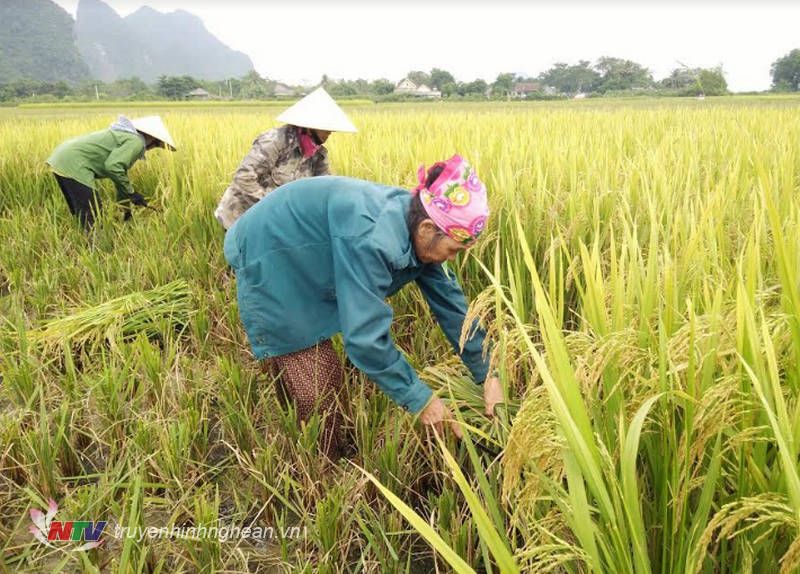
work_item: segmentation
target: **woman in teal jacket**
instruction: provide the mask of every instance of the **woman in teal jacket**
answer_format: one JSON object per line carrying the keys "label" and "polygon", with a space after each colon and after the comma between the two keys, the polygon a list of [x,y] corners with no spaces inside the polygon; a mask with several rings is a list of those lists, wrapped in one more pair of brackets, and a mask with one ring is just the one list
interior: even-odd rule
{"label": "woman in teal jacket", "polygon": [[443,331],[479,385],[484,383],[487,414],[503,399],[499,379],[487,376],[488,366],[482,351],[484,332],[477,326],[462,349],[458,344],[467,307],[459,282],[441,266],[474,243],[484,226],[488,212],[485,188],[469,165],[458,155],[435,165],[426,173],[420,169],[420,186],[413,191],[351,178],[327,176],[298,180],[279,187],[243,214],[229,230],[224,241],[225,258],[236,272],[239,314],[256,359],[268,359],[296,404],[300,420],[307,419],[317,407],[327,416],[322,452],[332,457],[341,447],[340,414],[334,403],[343,373],[329,338],[341,331],[346,353],[353,364],[371,378],[392,400],[441,432],[443,422],[449,420],[456,435],[461,433],[444,404],[433,395],[393,343],[390,332],[394,313],[384,299],[415,280]]}

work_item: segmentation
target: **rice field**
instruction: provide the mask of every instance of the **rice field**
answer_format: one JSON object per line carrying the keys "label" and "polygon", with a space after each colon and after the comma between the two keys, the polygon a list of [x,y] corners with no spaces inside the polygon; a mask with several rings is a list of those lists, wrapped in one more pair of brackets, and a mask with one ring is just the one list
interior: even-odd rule
{"label": "rice field", "polygon": [[[298,429],[294,409],[282,404],[272,382],[251,358],[235,305],[235,280],[222,258],[222,232],[211,213],[255,135],[272,126],[282,108],[271,106],[38,107],[0,111],[0,572],[164,573],[337,572],[782,573],[799,571],[800,543],[800,97],[715,99],[347,106],[359,134],[333,134],[328,143],[334,173],[413,187],[417,167],[460,152],[473,163],[489,189],[492,214],[486,234],[455,266],[474,313],[492,334],[492,357],[510,399],[493,420],[483,417],[481,390],[473,385],[413,285],[393,298],[395,341],[424,379],[452,406],[468,437],[435,439],[353,367],[347,368],[343,403],[357,454],[332,466],[314,456],[319,420]],[[132,116],[161,113],[179,147],[178,153],[151,152],[129,172],[133,183],[161,212],[140,210],[125,224],[111,202],[89,237],[75,223],[43,160],[65,138],[106,127],[120,111]],[[56,520],[108,521],[100,547],[77,551],[68,543],[40,544],[29,531],[32,509],[47,509],[50,498],[58,504]],[[260,528],[264,536],[203,536],[199,528]],[[196,529],[188,537],[140,535],[161,528]],[[123,526],[141,536],[117,535]]]}

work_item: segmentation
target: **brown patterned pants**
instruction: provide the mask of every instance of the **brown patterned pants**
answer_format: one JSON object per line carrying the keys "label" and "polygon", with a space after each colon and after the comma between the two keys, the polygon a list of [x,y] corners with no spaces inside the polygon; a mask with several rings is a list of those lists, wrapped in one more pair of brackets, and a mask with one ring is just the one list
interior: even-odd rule
{"label": "brown patterned pants", "polygon": [[294,402],[299,421],[307,421],[316,411],[322,416],[322,422],[320,452],[333,460],[344,454],[345,447],[342,429],[343,417],[336,397],[343,385],[343,372],[342,365],[333,347],[332,342],[328,339],[312,347],[267,359],[262,368],[278,378],[283,388],[284,395]]}

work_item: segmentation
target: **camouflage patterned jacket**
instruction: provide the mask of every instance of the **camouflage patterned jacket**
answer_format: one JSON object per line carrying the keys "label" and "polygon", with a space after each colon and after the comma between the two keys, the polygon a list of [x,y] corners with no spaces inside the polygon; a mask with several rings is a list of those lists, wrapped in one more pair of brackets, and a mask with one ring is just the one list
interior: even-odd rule
{"label": "camouflage patterned jacket", "polygon": [[286,183],[302,178],[330,174],[327,151],[323,145],[311,158],[304,158],[300,148],[295,127],[287,124],[279,128],[272,129],[258,136],[254,141],[252,147],[234,174],[233,181],[224,193],[215,211],[215,217],[226,230],[247,210],[269,192]]}

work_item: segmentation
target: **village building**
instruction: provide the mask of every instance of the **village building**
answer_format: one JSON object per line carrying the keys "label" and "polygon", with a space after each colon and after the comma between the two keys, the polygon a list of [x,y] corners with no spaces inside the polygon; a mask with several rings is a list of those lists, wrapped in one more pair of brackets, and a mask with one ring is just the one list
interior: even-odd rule
{"label": "village building", "polygon": [[510,94],[512,98],[522,99],[526,98],[530,94],[541,92],[541,85],[537,82],[516,82],[514,85]]}
{"label": "village building", "polygon": [[292,97],[298,94],[297,93],[296,90],[290,87],[285,84],[279,82],[275,84],[273,95],[277,97]]}
{"label": "village building", "polygon": [[202,88],[197,88],[185,94],[185,98],[188,100],[208,100],[212,97],[209,92]]}
{"label": "village building", "polygon": [[394,94],[403,95],[409,95],[427,98],[441,98],[442,94],[439,90],[432,89],[424,84],[417,85],[408,78],[403,78],[396,86],[393,92]]}

